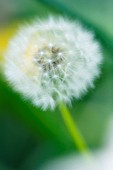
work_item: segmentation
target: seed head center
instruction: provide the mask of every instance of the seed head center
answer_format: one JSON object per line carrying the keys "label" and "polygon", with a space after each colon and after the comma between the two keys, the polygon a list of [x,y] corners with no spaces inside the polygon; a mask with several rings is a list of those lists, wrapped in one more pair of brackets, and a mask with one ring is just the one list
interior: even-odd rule
{"label": "seed head center", "polygon": [[42,47],[39,49],[38,50],[35,55],[34,58],[34,60],[37,65],[38,66],[42,67],[42,70],[46,71],[50,71],[57,68],[58,65],[62,63],[63,51],[63,50],[56,46],[51,44],[51,45],[46,46]]}

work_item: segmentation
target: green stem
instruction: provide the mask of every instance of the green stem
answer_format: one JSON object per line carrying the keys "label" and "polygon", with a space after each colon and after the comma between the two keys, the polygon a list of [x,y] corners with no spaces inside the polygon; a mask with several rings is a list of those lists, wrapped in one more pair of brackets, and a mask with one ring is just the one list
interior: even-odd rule
{"label": "green stem", "polygon": [[60,110],[65,123],[70,133],[70,135],[71,135],[76,146],[77,148],[78,146],[79,151],[84,154],[87,155],[88,155],[88,151],[89,152],[86,144],[82,136],[79,131],[75,122],[74,122],[72,117],[71,116],[70,112],[66,106],[62,103],[61,104],[60,102],[59,107]]}

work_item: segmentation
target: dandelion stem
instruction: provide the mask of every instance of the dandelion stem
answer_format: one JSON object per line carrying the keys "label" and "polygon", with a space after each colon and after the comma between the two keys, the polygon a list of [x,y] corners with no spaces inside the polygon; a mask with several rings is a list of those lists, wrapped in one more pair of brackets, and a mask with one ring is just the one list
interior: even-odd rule
{"label": "dandelion stem", "polygon": [[88,151],[89,152],[86,144],[82,136],[79,131],[75,122],[74,123],[72,116],[71,118],[71,114],[69,110],[64,103],[60,103],[59,106],[59,108],[60,110],[65,123],[70,133],[70,135],[71,135],[76,146],[77,148],[78,146],[79,151],[83,154],[88,155]]}

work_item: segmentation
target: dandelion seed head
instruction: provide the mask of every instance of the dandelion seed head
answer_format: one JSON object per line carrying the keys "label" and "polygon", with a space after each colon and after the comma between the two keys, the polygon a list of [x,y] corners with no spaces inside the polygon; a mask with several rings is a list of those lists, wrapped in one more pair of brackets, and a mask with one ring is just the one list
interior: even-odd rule
{"label": "dandelion seed head", "polygon": [[62,101],[69,104],[73,97],[78,98],[85,94],[88,88],[93,86],[95,78],[99,76],[100,72],[100,66],[102,59],[100,47],[98,42],[94,38],[93,34],[85,29],[79,22],[73,22],[68,20],[64,18],[54,18],[51,17],[45,20],[39,20],[35,21],[28,25],[22,26],[18,32],[9,44],[5,57],[5,65],[4,69],[5,75],[7,79],[15,89],[23,94],[26,98],[30,99],[35,105],[40,106],[44,109],[46,109],[49,107],[53,109],[58,103]]}

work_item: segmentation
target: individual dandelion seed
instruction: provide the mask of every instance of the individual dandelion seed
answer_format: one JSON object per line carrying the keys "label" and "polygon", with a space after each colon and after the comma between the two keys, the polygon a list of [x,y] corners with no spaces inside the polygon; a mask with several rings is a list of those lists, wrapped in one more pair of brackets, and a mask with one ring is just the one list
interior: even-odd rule
{"label": "individual dandelion seed", "polygon": [[61,17],[62,18],[58,18],[51,17],[45,20],[38,20],[34,21],[30,24],[22,26],[10,43],[7,52],[5,56],[5,75],[8,80],[15,89],[23,94],[25,98],[29,98],[36,106],[40,106],[44,109],[49,107],[53,109],[60,100],[66,103],[70,102],[73,97],[79,98],[86,92],[89,87],[93,87],[93,83],[95,78],[99,76],[100,70],[100,66],[102,58],[101,56],[100,47],[98,43],[94,38],[93,34],[85,29],[79,22],[73,22]]}
{"label": "individual dandelion seed", "polygon": [[78,22],[74,22],[69,20],[62,17],[57,18],[53,17],[50,17],[44,20],[35,20],[30,24],[22,26],[15,36],[10,42],[5,57],[4,71],[6,78],[15,90],[19,91],[23,95],[25,99],[30,99],[34,105],[39,106],[44,110],[48,108],[54,109],[56,105],[59,105],[60,110],[70,133],[75,143],[82,152],[87,151],[85,143],[78,130],[69,113],[69,111],[64,104],[70,103],[72,98],[78,99],[87,92],[88,88],[93,87],[95,78],[99,77],[100,71],[100,66],[102,59],[102,57],[99,43],[96,41],[92,32],[88,31]]}

